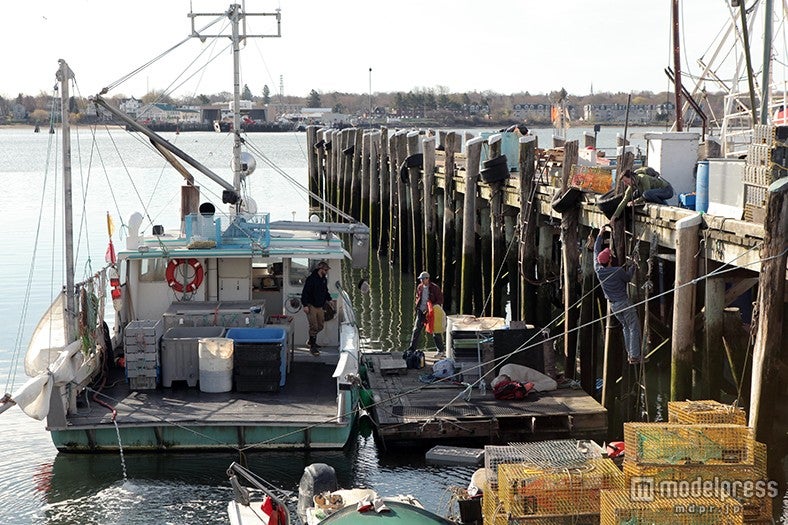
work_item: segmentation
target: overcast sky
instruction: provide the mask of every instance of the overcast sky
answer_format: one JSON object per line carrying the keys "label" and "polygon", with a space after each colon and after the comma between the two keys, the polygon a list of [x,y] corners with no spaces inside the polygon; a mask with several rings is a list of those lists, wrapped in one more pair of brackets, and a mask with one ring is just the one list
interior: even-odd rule
{"label": "overcast sky", "polygon": [[[243,53],[242,82],[259,95],[267,83],[273,95],[278,92],[282,76],[285,95],[306,96],[310,90],[361,93],[372,91],[390,92],[443,86],[451,92],[478,91],[547,93],[564,87],[572,94],[607,91],[663,91],[669,87],[663,69],[672,64],[670,44],[670,0],[358,0],[280,0],[247,0],[246,12],[282,11],[282,37],[250,41]],[[139,67],[190,34],[189,0],[139,0],[132,2],[113,0],[35,0],[3,2],[3,26],[0,32],[0,95],[51,93],[58,59],[66,59],[76,76],[79,94],[88,96]],[[163,62],[161,67],[147,70],[109,93],[141,96],[149,90],[167,90],[175,77],[202,49],[205,57],[218,53],[219,72],[198,73],[185,80],[176,95],[232,91],[230,52],[227,39],[190,40],[177,62]],[[697,58],[711,55],[711,45],[730,18],[730,0],[682,0],[682,57],[685,71],[698,73]],[[231,2],[220,0],[192,0],[194,12],[217,13],[225,11]],[[271,32],[273,25],[262,26],[259,21],[252,30]],[[199,19],[199,27],[211,17]],[[754,59],[760,65],[760,51]]]}

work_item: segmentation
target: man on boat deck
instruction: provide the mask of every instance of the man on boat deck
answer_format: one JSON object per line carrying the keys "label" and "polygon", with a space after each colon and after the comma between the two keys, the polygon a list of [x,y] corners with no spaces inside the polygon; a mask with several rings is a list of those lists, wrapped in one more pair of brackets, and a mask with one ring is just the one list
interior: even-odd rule
{"label": "man on boat deck", "polygon": [[635,171],[627,170],[622,175],[622,181],[627,187],[622,200],[618,207],[613,214],[610,222],[613,222],[619,218],[626,208],[641,204],[644,202],[651,202],[664,205],[668,205],[667,200],[673,196],[674,192],[670,183],[661,177],[657,171],[649,167],[642,167]]}
{"label": "man on boat deck", "polygon": [[[443,297],[442,290],[435,284],[430,281],[430,276],[428,272],[424,271],[419,276],[419,283],[416,290],[415,299],[416,314],[411,342],[407,350],[412,352],[415,351],[423,328],[427,321],[428,301],[433,305],[443,305]],[[439,356],[444,353],[444,348],[441,333],[433,332],[433,338]]]}
{"label": "man on boat deck", "polygon": [[330,268],[326,261],[321,261],[307,278],[303,286],[301,301],[309,323],[309,338],[308,343],[311,355],[320,356],[319,347],[316,342],[317,334],[324,328],[324,309],[327,302],[332,302],[328,288],[327,279],[327,275]]}
{"label": "man on boat deck", "polygon": [[627,294],[627,285],[633,276],[637,265],[632,263],[628,268],[614,265],[614,257],[609,247],[602,249],[604,230],[610,226],[604,226],[599,232],[594,245],[594,268],[605,296],[609,302],[612,311],[622,325],[625,347],[628,354],[628,360],[631,365],[641,362],[641,330],[637,313]]}

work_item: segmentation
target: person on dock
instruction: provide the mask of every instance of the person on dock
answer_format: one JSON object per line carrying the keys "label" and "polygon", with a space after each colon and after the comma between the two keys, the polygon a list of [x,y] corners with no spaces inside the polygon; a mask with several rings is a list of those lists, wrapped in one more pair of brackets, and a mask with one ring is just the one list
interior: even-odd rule
{"label": "person on dock", "polygon": [[315,356],[320,356],[319,347],[316,341],[317,334],[323,329],[324,323],[326,303],[332,303],[335,309],[335,304],[332,300],[328,289],[327,276],[330,267],[326,261],[320,261],[310,275],[306,279],[302,292],[301,301],[303,305],[303,309],[307,316],[309,324],[309,337],[308,344],[310,348],[310,353]]}
{"label": "person on dock", "polygon": [[621,216],[626,208],[642,204],[645,202],[650,202],[664,205],[668,205],[667,200],[673,197],[674,191],[671,185],[667,180],[663,179],[657,171],[649,167],[642,167],[635,171],[627,170],[621,176],[623,184],[627,187],[621,202],[613,214],[610,222],[613,222]]}
{"label": "person on dock", "polygon": [[[416,290],[415,299],[415,303],[416,315],[410,345],[405,352],[415,352],[422,330],[427,322],[428,312],[429,308],[428,303],[435,305],[443,305],[443,294],[441,288],[430,281],[430,276],[428,272],[424,271],[418,276],[419,282]],[[436,331],[433,335],[434,342],[437,350],[438,356],[442,356],[444,352],[444,346],[441,334]]]}
{"label": "person on dock", "polygon": [[633,276],[637,266],[634,262],[628,268],[616,265],[613,254],[609,247],[603,248],[603,232],[611,227],[605,225],[599,232],[594,245],[594,268],[605,296],[609,302],[612,311],[622,325],[625,346],[630,364],[636,364],[641,362],[641,330],[638,315],[627,294],[627,286]]}

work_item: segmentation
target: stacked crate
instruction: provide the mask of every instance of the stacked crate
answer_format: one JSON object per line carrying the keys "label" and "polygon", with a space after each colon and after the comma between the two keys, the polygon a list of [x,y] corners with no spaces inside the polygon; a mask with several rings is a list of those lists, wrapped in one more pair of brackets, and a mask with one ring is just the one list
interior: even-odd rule
{"label": "stacked crate", "polygon": [[278,326],[266,328],[233,328],[227,331],[226,337],[233,340],[233,381],[236,392],[276,392],[285,385],[286,365],[286,353],[285,349],[286,329]]}
{"label": "stacked crate", "polygon": [[532,525],[593,524],[598,523],[601,490],[606,489],[610,490],[623,488],[623,475],[611,460],[601,457],[599,449],[574,440],[559,440],[534,443],[524,443],[507,446],[485,446],[486,483],[483,489],[483,513],[485,525],[497,525],[528,524]]}
{"label": "stacked crate", "polygon": [[159,343],[163,334],[163,323],[159,320],[136,320],[128,323],[124,331],[124,350],[126,374],[131,389],[137,390],[156,389],[160,370]]}
{"label": "stacked crate", "polygon": [[746,412],[741,408],[725,404],[712,400],[704,400],[702,401],[672,401],[668,402],[668,422],[675,423],[690,424],[730,424],[746,426]]}
{"label": "stacked crate", "polygon": [[759,222],[763,221],[768,186],[777,179],[788,175],[788,126],[755,125],[752,144],[748,148],[743,181],[744,185],[744,214],[745,220]]}
{"label": "stacked crate", "polygon": [[[739,424],[722,424],[708,421],[743,421],[743,414],[734,409],[726,410],[710,402],[687,402],[669,405],[669,420],[674,421],[688,421],[693,423],[624,423],[626,454],[623,468],[626,489],[623,493],[602,495],[601,524],[710,523],[758,523],[768,520],[771,513],[771,500],[768,496],[743,492],[743,485],[766,484],[766,447],[754,440],[752,429]],[[682,514],[688,507],[704,509],[705,514]],[[737,493],[730,491],[733,484],[738,486]]]}

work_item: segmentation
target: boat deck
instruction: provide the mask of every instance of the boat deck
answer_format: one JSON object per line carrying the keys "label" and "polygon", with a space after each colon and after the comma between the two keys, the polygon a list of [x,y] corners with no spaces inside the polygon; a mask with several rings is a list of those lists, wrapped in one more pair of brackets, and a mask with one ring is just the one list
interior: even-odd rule
{"label": "boat deck", "polygon": [[[284,386],[279,392],[269,393],[246,392],[208,393],[176,383],[170,388],[159,387],[154,390],[130,390],[121,368],[112,369],[111,386],[105,387],[97,397],[117,410],[116,420],[120,426],[149,425],[154,422],[162,426],[175,425],[192,425],[201,426],[228,425],[253,426],[284,423],[303,424],[323,423],[337,415],[336,380],[330,376],[338,361],[337,348],[322,348],[320,357],[312,356],[306,348],[297,348]],[[105,407],[95,401],[92,395],[86,402],[84,394],[80,399],[78,414],[68,415],[68,428],[93,428],[112,424],[112,413]]]}
{"label": "boat deck", "polygon": [[579,389],[561,389],[529,396],[526,400],[508,401],[495,399],[490,388],[484,394],[476,387],[469,391],[462,384],[445,382],[424,383],[431,370],[428,365],[422,370],[404,369],[398,365],[405,362],[397,355],[384,354],[368,355],[364,356],[368,364],[368,376],[371,389],[380,401],[375,407],[379,436],[388,444],[417,441],[482,441],[487,444],[572,437],[580,439],[604,440],[607,429],[607,410],[592,397]]}

